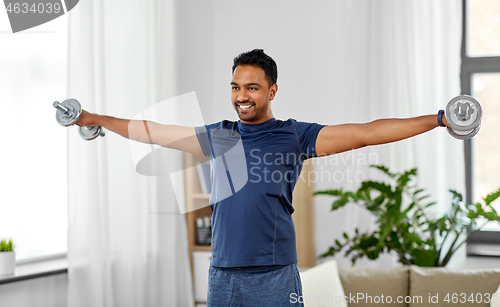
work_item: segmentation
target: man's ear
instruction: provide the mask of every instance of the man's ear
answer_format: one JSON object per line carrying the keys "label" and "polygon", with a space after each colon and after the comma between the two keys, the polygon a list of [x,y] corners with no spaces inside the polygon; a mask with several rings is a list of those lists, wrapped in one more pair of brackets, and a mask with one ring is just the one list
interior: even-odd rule
{"label": "man's ear", "polygon": [[274,99],[278,89],[278,87],[276,83],[272,85],[269,90],[269,100],[272,101]]}

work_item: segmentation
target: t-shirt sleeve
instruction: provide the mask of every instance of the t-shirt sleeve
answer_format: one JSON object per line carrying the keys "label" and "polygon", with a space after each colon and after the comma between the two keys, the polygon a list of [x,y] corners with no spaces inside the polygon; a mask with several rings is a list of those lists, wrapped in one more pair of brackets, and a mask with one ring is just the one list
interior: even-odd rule
{"label": "t-shirt sleeve", "polygon": [[223,121],[206,125],[202,126],[195,127],[195,132],[200,145],[204,155],[208,157],[211,157],[211,153],[213,152],[212,147],[213,146],[211,133],[216,129],[220,129],[224,128],[224,126],[225,122]]}
{"label": "t-shirt sleeve", "polygon": [[321,124],[315,123],[299,122],[295,122],[295,126],[298,136],[301,149],[301,153],[303,154],[305,159],[313,158],[317,156],[315,148],[317,137],[321,129],[326,126]]}
{"label": "t-shirt sleeve", "polygon": [[208,157],[209,157],[211,152],[210,147],[210,141],[208,133],[207,126],[197,126],[199,127],[195,127],[195,132],[200,145],[204,155]]}

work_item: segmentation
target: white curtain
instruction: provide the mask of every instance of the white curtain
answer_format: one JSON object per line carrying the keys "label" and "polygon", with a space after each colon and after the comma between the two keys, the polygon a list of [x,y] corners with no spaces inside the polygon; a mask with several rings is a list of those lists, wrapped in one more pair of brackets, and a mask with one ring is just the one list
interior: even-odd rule
{"label": "white curtain", "polygon": [[[459,76],[460,70],[461,18],[461,0],[411,0],[406,1],[392,0],[354,0],[350,1],[337,1],[337,8],[343,13],[338,23],[342,28],[338,43],[336,66],[344,75],[342,87],[338,94],[345,102],[342,112],[349,121],[366,122],[381,118],[396,117],[402,118],[428,114],[437,114],[438,109],[443,109],[450,99],[460,94]],[[465,192],[463,142],[450,137],[442,127],[433,131],[401,142],[367,148],[324,159],[316,166],[318,170],[333,163],[332,172],[339,172],[347,177],[350,173],[352,180],[345,180],[336,187],[351,190],[358,188],[360,179],[386,179],[378,170],[369,170],[368,163],[384,164],[392,171],[400,172],[418,167],[418,185],[426,190],[431,196],[430,200],[438,202],[434,213],[441,216],[451,205],[450,188]],[[341,238],[344,231],[352,233],[357,226],[360,230],[373,229],[374,218],[365,210],[353,204],[329,214],[333,198],[316,197],[316,233],[329,233],[329,242],[325,241],[325,236],[317,236],[316,246],[318,254],[323,253],[333,242],[331,238]],[[357,261],[357,267],[393,266],[397,263],[395,258],[387,255],[376,261]],[[451,266],[459,266],[466,256],[463,250],[453,257]],[[350,260],[342,255],[336,257],[342,266],[350,266]],[[331,183],[325,185],[318,181],[315,190],[332,188]]]}
{"label": "white curtain", "polygon": [[[111,132],[103,138],[88,142],[79,137],[75,126],[69,132],[68,153],[69,159],[69,289],[68,306],[75,307],[108,307],[193,306],[193,299],[185,216],[173,212],[179,212],[169,177],[144,176],[137,173],[128,140]],[[99,1],[82,1],[70,13],[69,48],[69,97],[78,99],[87,111],[124,118],[131,118],[156,103],[174,96],[176,88],[175,75],[175,8],[172,1],[151,1],[137,0],[124,2],[115,0]],[[181,165],[181,153],[172,152],[168,158],[172,164]]]}

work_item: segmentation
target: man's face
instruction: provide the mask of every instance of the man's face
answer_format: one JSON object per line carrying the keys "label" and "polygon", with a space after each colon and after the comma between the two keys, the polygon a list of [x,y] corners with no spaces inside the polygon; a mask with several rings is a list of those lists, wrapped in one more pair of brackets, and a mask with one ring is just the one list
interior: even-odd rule
{"label": "man's face", "polygon": [[264,70],[259,67],[247,65],[240,65],[235,68],[231,85],[232,90],[231,99],[234,107],[242,123],[246,123],[255,124],[263,122],[273,118],[271,107],[271,101],[273,100],[277,90],[277,85],[273,84],[270,88]]}

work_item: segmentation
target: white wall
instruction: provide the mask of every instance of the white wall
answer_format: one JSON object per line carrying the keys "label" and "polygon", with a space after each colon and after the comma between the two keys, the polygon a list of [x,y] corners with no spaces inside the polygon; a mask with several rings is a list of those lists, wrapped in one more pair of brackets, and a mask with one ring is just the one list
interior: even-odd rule
{"label": "white wall", "polygon": [[215,121],[213,114],[213,63],[214,58],[213,51],[213,29],[214,25],[211,1],[200,1],[187,0],[176,2],[177,30],[177,43],[176,50],[177,56],[178,94],[182,94],[195,91],[206,123]]}
{"label": "white wall", "polygon": [[500,258],[498,257],[467,257],[466,262],[465,260],[464,268],[471,269],[487,269],[492,268],[499,269],[500,267]]}
{"label": "white wall", "polygon": [[[232,61],[239,53],[257,48],[261,48],[276,60],[278,65],[278,93],[273,103],[273,111],[276,118],[285,119],[292,117],[301,120],[332,124],[344,122],[347,118],[341,103],[331,108],[332,102],[342,101],[340,82],[342,77],[341,68],[337,67],[340,49],[335,47],[335,42],[342,32],[336,22],[341,12],[337,10],[334,3],[330,1],[298,2],[291,5],[289,1],[279,0],[270,2],[261,0],[249,2],[221,0],[210,2],[188,0],[177,3],[179,33],[178,41],[180,93],[196,90],[207,123],[225,119],[238,120],[230,102],[230,86]],[[328,110],[323,109],[328,105]]]}

